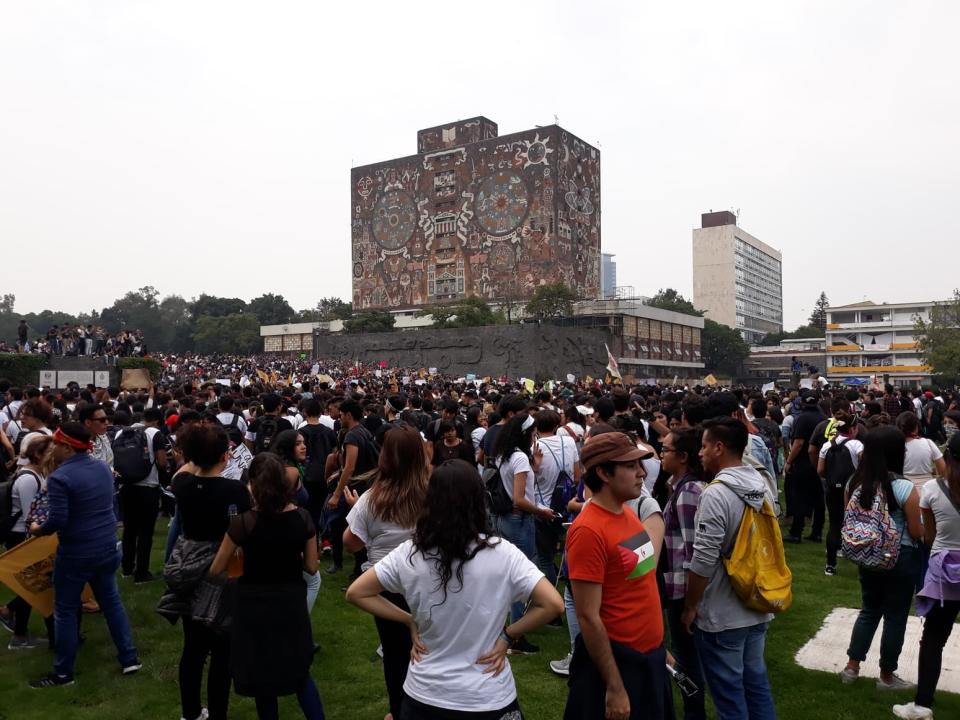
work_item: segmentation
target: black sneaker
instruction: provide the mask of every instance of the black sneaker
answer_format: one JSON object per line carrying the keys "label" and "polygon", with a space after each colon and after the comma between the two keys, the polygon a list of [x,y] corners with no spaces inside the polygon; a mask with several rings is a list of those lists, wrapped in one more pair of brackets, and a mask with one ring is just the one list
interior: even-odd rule
{"label": "black sneaker", "polygon": [[521,637],[514,642],[507,651],[507,655],[535,655],[540,652],[540,648],[527,641],[525,637]]}
{"label": "black sneaker", "polygon": [[122,674],[126,676],[127,675],[131,675],[136,673],[142,668],[142,664],[138,658],[132,664],[128,665],[122,667]]}
{"label": "black sneaker", "polygon": [[137,585],[153,582],[156,578],[152,573],[148,572],[141,575],[134,576],[134,584]]}
{"label": "black sneaker", "polygon": [[324,571],[327,574],[332,575],[341,572],[342,566],[337,565],[333,565],[329,567]]}
{"label": "black sneaker", "polygon": [[821,535],[811,535],[806,536],[805,540],[812,542],[818,543],[822,543],[823,540]]}
{"label": "black sneaker", "polygon": [[29,681],[29,686],[36,689],[63,686],[68,686],[74,684],[73,677],[51,673],[36,680]]}
{"label": "black sneaker", "polygon": [[783,542],[791,544],[798,544],[802,543],[802,538],[796,536],[788,535],[783,537]]}
{"label": "black sneaker", "polygon": [[563,621],[561,616],[558,617],[551,621],[547,623],[547,627],[553,628],[558,629],[556,628],[562,629],[564,626]]}
{"label": "black sneaker", "polygon": [[827,565],[824,571],[825,576],[834,576],[837,574],[837,570],[835,566]]}
{"label": "black sneaker", "polygon": [[0,627],[2,627],[11,633],[15,633],[15,615],[12,611],[5,615],[0,615]]}

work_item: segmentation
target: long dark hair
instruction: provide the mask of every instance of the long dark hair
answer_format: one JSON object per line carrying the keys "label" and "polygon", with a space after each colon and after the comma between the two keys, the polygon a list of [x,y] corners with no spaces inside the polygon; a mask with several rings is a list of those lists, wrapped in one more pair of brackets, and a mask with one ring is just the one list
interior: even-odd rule
{"label": "long dark hair", "polygon": [[263,515],[270,516],[280,514],[292,498],[292,488],[286,479],[284,464],[274,453],[267,452],[258,454],[251,463],[248,472],[251,493],[255,503],[256,510]]}
{"label": "long dark hair", "polygon": [[443,590],[443,599],[439,605],[447,600],[449,582],[455,576],[459,586],[451,592],[458,592],[463,589],[463,566],[485,548],[493,547],[494,543],[490,542],[484,487],[476,468],[463,460],[456,459],[444,462],[434,470],[430,478],[423,510],[417,521],[413,535],[413,550],[410,557],[411,565],[413,554],[418,553],[434,561],[438,575],[436,590]]}
{"label": "long dark hair", "polygon": [[882,488],[891,512],[900,508],[892,490],[892,481],[903,474],[905,454],[905,436],[898,428],[888,425],[881,425],[867,432],[862,438],[863,454],[856,472],[851,481],[850,490],[851,494],[858,486],[860,490],[860,505],[864,510],[872,507],[877,487]]}
{"label": "long dark hair", "polygon": [[525,432],[522,425],[530,416],[526,413],[519,413],[510,419],[497,436],[495,446],[495,456],[504,460],[508,459],[514,452],[518,451],[530,456],[531,454],[532,436],[535,426],[533,422]]}
{"label": "long dark hair", "polygon": [[277,434],[270,446],[270,451],[278,456],[284,463],[295,466],[297,462],[295,455],[295,449],[300,432],[292,429],[286,429]]}
{"label": "long dark hair", "polygon": [[372,484],[368,492],[371,511],[378,519],[405,527],[413,526],[421,510],[429,479],[429,465],[420,432],[407,424],[390,430],[385,434],[377,468],[370,473]]}
{"label": "long dark hair", "polygon": [[673,439],[674,450],[680,454],[685,454],[687,458],[687,474],[693,476],[695,480],[702,481],[706,480],[706,473],[699,456],[702,440],[702,431],[698,428],[688,428],[684,427],[671,430],[669,434]]}

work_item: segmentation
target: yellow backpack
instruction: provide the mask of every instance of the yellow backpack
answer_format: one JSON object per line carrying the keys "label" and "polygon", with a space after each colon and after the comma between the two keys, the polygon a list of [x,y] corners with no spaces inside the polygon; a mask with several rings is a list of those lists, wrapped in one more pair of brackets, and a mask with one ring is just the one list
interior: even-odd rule
{"label": "yellow backpack", "polygon": [[747,503],[730,556],[723,558],[724,565],[734,591],[747,608],[761,612],[778,613],[788,610],[792,603],[792,574],[786,563],[781,533],[777,516],[765,496],[761,510],[757,510]]}

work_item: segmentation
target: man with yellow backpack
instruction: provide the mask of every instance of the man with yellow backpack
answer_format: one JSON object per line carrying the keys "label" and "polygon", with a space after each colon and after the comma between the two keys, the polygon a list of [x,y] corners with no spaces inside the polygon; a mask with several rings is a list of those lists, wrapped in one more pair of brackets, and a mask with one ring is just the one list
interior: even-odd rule
{"label": "man with yellow backpack", "polygon": [[791,575],[784,559],[783,545],[771,492],[757,470],[743,463],[742,456],[749,440],[745,424],[731,417],[718,417],[705,421],[700,455],[704,468],[716,478],[704,489],[696,516],[693,555],[688,575],[682,624],[692,633],[719,720],[775,720],[776,715],[764,658],[766,628],[775,613],[785,611],[791,603]]}

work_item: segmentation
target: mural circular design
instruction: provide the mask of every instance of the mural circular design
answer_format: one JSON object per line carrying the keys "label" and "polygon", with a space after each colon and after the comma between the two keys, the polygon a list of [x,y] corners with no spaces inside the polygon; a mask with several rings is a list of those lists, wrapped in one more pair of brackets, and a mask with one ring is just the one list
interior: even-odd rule
{"label": "mural circular design", "polygon": [[373,217],[372,230],[374,237],[381,246],[389,250],[397,250],[404,246],[413,234],[417,224],[415,206],[411,197],[404,191],[392,190],[381,195],[375,204]]}
{"label": "mural circular design", "polygon": [[360,262],[356,262],[353,266],[353,274],[355,278],[361,278],[363,275],[363,267]]}
{"label": "mural circular design", "polygon": [[543,161],[546,155],[546,146],[541,142],[535,142],[530,145],[527,151],[527,159],[530,164],[537,164]]}
{"label": "mural circular design", "polygon": [[527,214],[529,205],[527,189],[522,177],[516,173],[507,170],[495,173],[482,182],[475,201],[475,211],[479,227],[491,235],[505,235],[513,231],[522,224]]}

